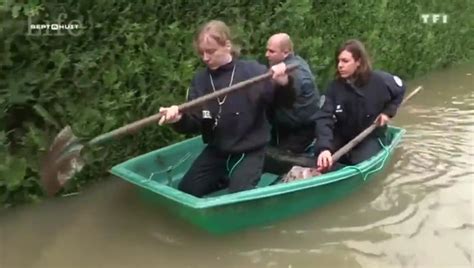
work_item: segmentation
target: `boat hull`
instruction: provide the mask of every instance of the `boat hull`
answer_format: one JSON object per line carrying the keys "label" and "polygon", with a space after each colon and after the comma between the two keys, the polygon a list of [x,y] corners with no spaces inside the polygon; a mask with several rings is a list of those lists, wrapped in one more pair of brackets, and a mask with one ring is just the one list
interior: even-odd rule
{"label": "boat hull", "polygon": [[[269,185],[275,179],[277,175],[265,173],[256,189],[230,194],[216,194],[202,198],[198,198],[184,193],[175,188],[180,179],[204,146],[198,137],[136,157],[115,166],[111,169],[111,173],[138,186],[143,197],[149,201],[166,208],[172,213],[198,227],[215,234],[222,234],[236,231],[253,226],[262,226],[312,210],[347,196],[365,184],[389,162],[390,157],[396,146],[400,141],[405,131],[400,128],[390,127],[391,141],[382,151],[370,159],[352,167],[346,167],[340,170],[312,178],[292,182]],[[167,164],[163,159],[168,160]]]}

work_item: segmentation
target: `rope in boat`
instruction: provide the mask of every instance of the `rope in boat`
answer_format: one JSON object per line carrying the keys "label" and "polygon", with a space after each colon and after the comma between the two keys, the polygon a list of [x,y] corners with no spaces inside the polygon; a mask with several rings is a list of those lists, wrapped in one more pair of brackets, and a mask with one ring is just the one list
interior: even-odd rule
{"label": "rope in boat", "polygon": [[[146,181],[150,181],[156,175],[165,173],[166,174],[167,174],[182,164],[188,159],[190,158],[192,154],[188,153],[183,157],[174,165],[169,166],[165,169],[160,171],[154,172],[151,173]],[[238,159],[236,163],[231,166],[233,167],[229,167],[229,163],[233,155],[229,155],[228,160],[227,158],[226,166],[228,173],[229,179],[237,166],[241,163],[245,156],[245,153],[242,153],[240,158]],[[171,186],[171,180],[169,177],[168,182]]]}
{"label": "rope in boat", "polygon": [[228,172],[228,177],[231,178],[231,176],[234,170],[241,162],[244,158],[245,157],[245,153],[242,153],[241,157],[240,158],[232,167],[232,168],[229,169],[229,162],[231,159],[232,155],[229,155],[229,156],[227,160],[226,165],[227,170],[229,173]]}
{"label": "rope in boat", "polygon": [[380,138],[378,138],[378,140],[385,154],[383,158],[382,162],[380,166],[373,170],[368,172],[364,175],[362,171],[359,167],[355,166],[347,166],[341,169],[341,170],[348,169],[354,169],[359,172],[360,175],[363,176],[363,180],[366,181],[367,177],[372,174],[379,171],[384,167],[385,163],[388,158],[389,154],[389,150],[388,146],[384,145]]}
{"label": "rope in boat", "polygon": [[[176,164],[172,165],[169,166],[162,170],[154,172],[151,173],[148,178],[147,181],[151,181],[154,176],[160,174],[164,174],[170,175],[168,174],[179,166],[186,162],[192,155],[192,154],[188,152],[181,158],[180,159]],[[168,184],[172,185],[171,184],[171,178],[168,178]],[[163,165],[158,162],[158,165],[161,166]]]}

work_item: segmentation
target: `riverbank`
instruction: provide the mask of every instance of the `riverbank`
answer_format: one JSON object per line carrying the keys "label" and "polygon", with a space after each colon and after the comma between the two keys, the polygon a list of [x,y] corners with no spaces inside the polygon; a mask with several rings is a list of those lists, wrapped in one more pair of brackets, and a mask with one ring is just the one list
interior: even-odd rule
{"label": "riverbank", "polygon": [[[39,162],[55,135],[65,126],[70,125],[78,137],[90,138],[157,112],[159,107],[183,102],[194,72],[203,66],[192,47],[193,34],[203,22],[212,19],[224,19],[233,29],[236,43],[241,44],[243,57],[256,59],[265,64],[264,53],[267,39],[271,34],[283,31],[289,33],[294,42],[296,52],[307,60],[316,76],[321,92],[334,74],[334,50],[345,40],[358,37],[365,43],[374,61],[375,68],[381,68],[408,80],[457,62],[474,58],[474,52],[471,48],[474,41],[474,7],[469,0],[405,2],[372,0],[361,3],[354,1],[283,1],[269,0],[250,5],[248,1],[192,3],[188,1],[174,1],[167,3],[148,2],[137,4],[112,0],[101,3],[69,0],[63,4],[10,2],[0,9],[0,13],[5,19],[5,55],[0,62],[5,78],[1,83],[8,89],[0,92],[0,137],[0,202],[5,206],[40,201],[44,196],[39,184]],[[86,154],[87,166],[76,178],[69,191],[81,191],[84,186],[107,175],[108,168],[124,159],[176,142],[183,137],[166,127],[150,127],[135,134]],[[63,31],[54,33],[36,29],[32,30],[31,25],[49,24],[58,21],[84,26],[78,31]],[[441,21],[427,20],[437,14],[447,14]]]}

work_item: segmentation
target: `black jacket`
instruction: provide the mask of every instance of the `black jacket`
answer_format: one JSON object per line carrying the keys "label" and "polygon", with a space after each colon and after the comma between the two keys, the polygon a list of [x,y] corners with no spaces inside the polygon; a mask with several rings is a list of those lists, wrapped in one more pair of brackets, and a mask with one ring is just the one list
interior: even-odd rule
{"label": "black jacket", "polygon": [[[182,119],[173,125],[175,130],[182,133],[201,133],[206,143],[224,153],[241,153],[262,148],[270,141],[270,128],[265,111],[268,105],[272,104],[275,99],[282,100],[281,105],[291,105],[294,100],[294,91],[291,78],[289,86],[284,87],[274,86],[271,79],[266,80],[236,91],[227,96],[222,106],[222,111],[216,127],[214,128],[214,119],[218,117],[219,106],[217,99],[209,102],[199,109],[192,112],[184,113]],[[192,81],[188,96],[189,101],[213,91],[210,75],[212,76],[216,90],[228,87],[235,66],[233,84],[240,82],[267,72],[267,67],[255,61],[245,60],[235,60],[230,63],[213,70],[206,68],[196,73]],[[203,111],[209,111],[212,117],[212,121],[203,119]],[[281,95],[278,99],[275,95]]]}
{"label": "black jacket", "polygon": [[[333,153],[338,148],[334,148],[334,140],[337,139],[345,144],[371,125],[380,113],[384,113],[391,117],[394,117],[406,91],[406,87],[398,77],[382,71],[372,71],[368,83],[364,86],[359,88],[342,80],[335,80],[330,84],[326,93],[326,97],[325,102],[322,108],[318,113],[316,121],[316,136],[317,138],[316,149],[320,152],[324,150],[329,150]],[[381,132],[374,131],[371,135],[377,135]]]}

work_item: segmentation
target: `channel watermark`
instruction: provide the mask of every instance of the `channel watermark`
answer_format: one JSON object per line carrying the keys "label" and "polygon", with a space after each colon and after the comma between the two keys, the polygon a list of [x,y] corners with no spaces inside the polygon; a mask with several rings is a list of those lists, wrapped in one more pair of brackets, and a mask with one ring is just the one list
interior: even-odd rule
{"label": "channel watermark", "polygon": [[34,23],[31,16],[28,17],[27,31],[26,35],[31,36],[62,36],[67,35],[78,36],[82,34],[85,28],[83,24],[80,20],[67,20],[67,13],[60,13],[56,20],[50,21],[46,20],[41,23]]}
{"label": "channel watermark", "polygon": [[421,19],[424,24],[447,24],[448,22],[448,15],[446,14],[421,14]]}

